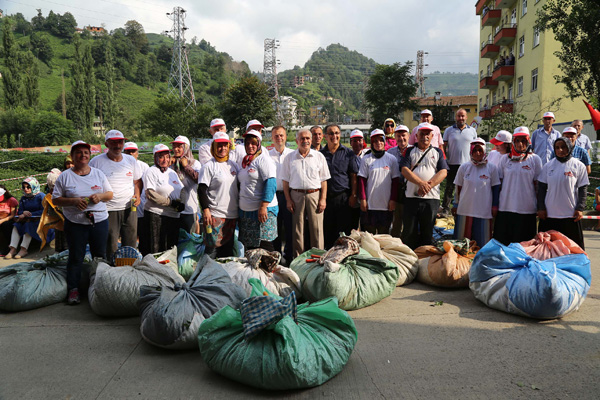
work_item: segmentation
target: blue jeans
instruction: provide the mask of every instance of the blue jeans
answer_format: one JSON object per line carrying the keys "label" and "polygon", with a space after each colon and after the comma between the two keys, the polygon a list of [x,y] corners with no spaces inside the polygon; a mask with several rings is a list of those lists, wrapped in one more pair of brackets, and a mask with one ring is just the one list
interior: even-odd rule
{"label": "blue jeans", "polygon": [[64,231],[66,236],[69,249],[69,256],[67,266],[67,286],[68,290],[79,287],[79,283],[81,278],[81,272],[86,250],[86,246],[89,242],[92,257],[104,257],[107,244],[108,230],[109,226],[108,219],[97,223],[93,226],[74,223],[66,219],[64,226]]}

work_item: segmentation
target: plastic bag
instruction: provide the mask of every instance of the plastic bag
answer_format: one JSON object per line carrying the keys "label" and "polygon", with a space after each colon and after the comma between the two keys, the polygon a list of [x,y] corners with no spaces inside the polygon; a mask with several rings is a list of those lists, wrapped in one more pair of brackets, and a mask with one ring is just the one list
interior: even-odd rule
{"label": "plastic bag", "polygon": [[340,309],[351,310],[362,308],[374,304],[391,295],[396,285],[399,275],[398,267],[390,261],[373,257],[365,250],[361,248],[359,254],[348,257],[338,264],[327,261],[323,266],[317,262],[306,262],[315,255],[320,256],[324,255],[325,251],[314,248],[302,254],[292,261],[289,267],[297,273],[302,283],[301,288],[304,297],[310,301],[322,300],[331,296],[337,297]]}
{"label": "plastic bag", "polygon": [[470,273],[470,287],[476,298],[488,306],[508,313],[543,319],[560,318],[578,309],[587,295],[591,282],[590,259],[584,254],[571,254],[542,261],[531,258],[520,244],[516,243],[505,246],[495,240],[490,240],[478,253],[473,261]]}
{"label": "plastic bag", "polygon": [[204,319],[211,316],[226,305],[238,309],[240,304],[247,296],[244,290],[233,283],[230,278],[220,265],[205,255],[187,283],[164,286],[142,286],[140,290],[140,297],[138,304],[141,311],[141,320],[140,331],[143,338],[148,342],[156,346],[173,349],[186,349],[197,348],[198,344],[197,337],[199,326]]}
{"label": "plastic bag", "polygon": [[586,254],[584,250],[572,240],[560,232],[553,230],[545,232],[539,232],[532,240],[526,241],[520,243],[528,255],[539,260],[544,260],[569,254]]}
{"label": "plastic bag", "polygon": [[401,239],[390,236],[392,235],[383,234],[373,235],[367,232],[353,230],[350,236],[359,242],[361,247],[367,251],[372,257],[387,259],[396,265],[399,270],[399,277],[396,286],[400,286],[408,284],[414,280],[418,272],[418,257],[410,248],[402,243]]}
{"label": "plastic bag", "polygon": [[[242,312],[227,306],[201,324],[198,334],[199,349],[203,359],[212,370],[231,379],[255,387],[271,390],[295,389],[311,387],[322,384],[340,372],[347,363],[357,341],[357,333],[354,323],[348,313],[339,309],[335,298],[329,298],[315,303],[306,303],[296,306],[294,301],[292,313],[286,314],[277,314],[259,331],[254,330],[255,336],[246,339],[245,332],[252,321],[242,319]],[[264,294],[278,300],[285,300],[271,293],[256,279],[250,279],[252,290],[252,297],[244,302]],[[267,314],[258,314],[259,319],[266,318]]]}
{"label": "plastic bag", "polygon": [[414,250],[419,259],[419,268],[417,278],[419,282],[434,286],[451,288],[468,287],[469,283],[469,272],[472,260],[475,255],[478,248],[472,247],[468,250],[459,242],[444,241],[441,245],[441,249],[435,246],[421,246]]}
{"label": "plastic bag", "polygon": [[187,280],[192,276],[197,263],[201,258],[204,255],[205,247],[203,243],[202,236],[194,233],[190,233],[180,228],[179,233],[179,240],[177,246],[177,261],[180,275]]}
{"label": "plastic bag", "polygon": [[112,267],[104,262],[99,262],[92,266],[88,296],[91,308],[97,315],[117,317],[139,315],[139,309],[137,303],[140,296],[140,286],[172,286],[176,283],[186,283],[183,278],[169,267],[161,264],[150,253],[140,261],[131,266]]}

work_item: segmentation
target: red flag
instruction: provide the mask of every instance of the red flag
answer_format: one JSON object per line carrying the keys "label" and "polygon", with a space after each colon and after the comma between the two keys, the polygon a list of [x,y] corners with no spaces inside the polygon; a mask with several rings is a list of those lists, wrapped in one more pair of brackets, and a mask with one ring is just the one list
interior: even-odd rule
{"label": "red flag", "polygon": [[597,110],[592,107],[589,103],[584,100],[583,100],[590,113],[593,124],[595,130],[599,130],[600,128],[600,111]]}

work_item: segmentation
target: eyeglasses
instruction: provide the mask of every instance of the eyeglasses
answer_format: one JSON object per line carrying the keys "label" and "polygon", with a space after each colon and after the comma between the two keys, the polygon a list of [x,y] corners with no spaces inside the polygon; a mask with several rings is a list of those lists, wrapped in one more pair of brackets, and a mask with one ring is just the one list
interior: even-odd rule
{"label": "eyeglasses", "polygon": [[393,128],[395,126],[392,124],[386,124],[385,126],[386,128],[391,127]]}

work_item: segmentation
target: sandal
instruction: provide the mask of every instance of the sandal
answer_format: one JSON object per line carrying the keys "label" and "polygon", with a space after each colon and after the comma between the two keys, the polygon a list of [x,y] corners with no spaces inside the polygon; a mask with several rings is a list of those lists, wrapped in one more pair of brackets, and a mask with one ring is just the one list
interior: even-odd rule
{"label": "sandal", "polygon": [[16,253],[16,249],[12,248],[10,248],[10,250],[8,254],[4,256],[4,259],[10,259],[15,258]]}
{"label": "sandal", "polygon": [[15,259],[19,259],[23,257],[27,256],[28,253],[26,249],[22,248],[21,249],[18,254],[14,256]]}

